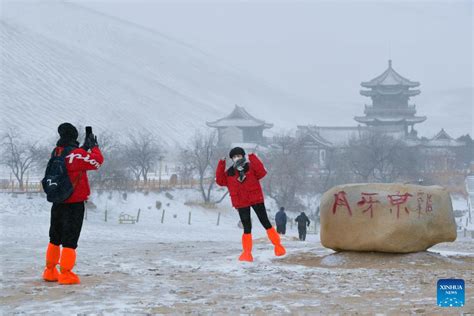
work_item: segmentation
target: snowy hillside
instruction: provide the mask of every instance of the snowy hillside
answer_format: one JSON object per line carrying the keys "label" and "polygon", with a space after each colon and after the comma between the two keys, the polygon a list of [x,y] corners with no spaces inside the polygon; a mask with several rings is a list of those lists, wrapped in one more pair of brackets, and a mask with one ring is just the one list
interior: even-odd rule
{"label": "snowy hillside", "polygon": [[59,122],[70,121],[84,125],[92,125],[102,129],[121,131],[139,127],[161,136],[169,144],[191,134],[194,127],[205,127],[205,122],[216,119],[229,113],[236,103],[245,107],[249,112],[282,127],[295,127],[297,123],[303,123],[316,118],[304,118],[309,108],[299,101],[276,90],[244,73],[225,64],[217,58],[152,30],[72,4],[62,2],[26,3],[4,2],[2,6],[0,29],[2,68],[0,79],[0,93],[1,125],[27,129],[26,133],[32,136],[51,135],[51,131]]}

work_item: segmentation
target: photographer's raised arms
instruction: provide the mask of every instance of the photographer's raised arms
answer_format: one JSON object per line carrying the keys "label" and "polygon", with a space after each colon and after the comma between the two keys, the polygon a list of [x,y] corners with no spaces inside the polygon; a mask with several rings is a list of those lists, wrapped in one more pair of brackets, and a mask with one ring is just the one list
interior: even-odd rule
{"label": "photographer's raised arms", "polygon": [[[80,279],[72,270],[75,264],[77,243],[80,235],[84,216],[84,203],[90,195],[90,188],[86,171],[99,169],[104,160],[98,145],[97,138],[92,132],[92,127],[86,127],[86,135],[83,145],[79,147],[77,130],[71,123],[63,123],[58,127],[59,139],[52,153],[46,169],[45,176],[42,181],[43,188],[47,196],[48,201],[53,203],[51,211],[51,221],[49,233],[50,241],[47,248],[46,257],[46,265],[43,275],[44,280],[52,282],[57,281],[61,284],[80,284]],[[59,274],[56,267],[59,262],[60,268]]]}

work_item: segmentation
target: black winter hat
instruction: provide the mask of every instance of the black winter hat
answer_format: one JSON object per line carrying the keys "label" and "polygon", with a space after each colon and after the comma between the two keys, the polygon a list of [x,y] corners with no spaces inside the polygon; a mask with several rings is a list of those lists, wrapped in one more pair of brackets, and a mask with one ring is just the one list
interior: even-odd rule
{"label": "black winter hat", "polygon": [[236,155],[240,155],[245,156],[245,152],[243,148],[239,147],[234,147],[236,148],[231,149],[229,155],[231,159]]}
{"label": "black winter hat", "polygon": [[78,136],[78,132],[76,128],[72,124],[68,123],[62,123],[58,128],[58,132],[61,138],[61,139],[68,140],[73,140],[73,141],[77,140]]}

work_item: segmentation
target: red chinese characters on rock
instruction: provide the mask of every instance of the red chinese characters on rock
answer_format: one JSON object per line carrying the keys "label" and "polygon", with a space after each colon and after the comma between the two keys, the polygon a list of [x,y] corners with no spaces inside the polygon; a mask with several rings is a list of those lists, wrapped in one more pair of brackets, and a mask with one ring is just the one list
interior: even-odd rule
{"label": "red chinese characters on rock", "polygon": [[427,212],[431,212],[433,211],[432,202],[432,194],[427,194],[426,207],[425,211]]}
{"label": "red chinese characters on rock", "polygon": [[[397,193],[399,194],[389,195],[387,196],[392,206],[397,206],[397,219],[399,218],[400,210],[400,206],[403,204],[407,203],[409,197],[412,197],[413,195],[406,193],[402,195],[403,194]],[[407,207],[405,206],[403,206],[403,208],[408,215],[410,213]],[[392,212],[392,210],[390,207],[390,212]]]}
{"label": "red chinese characters on rock", "polygon": [[423,197],[424,193],[422,192],[418,192],[417,195],[417,205],[418,217],[422,216],[421,215],[422,209],[422,205],[424,200]]}
{"label": "red chinese characters on rock", "polygon": [[425,213],[431,212],[433,211],[432,198],[432,194],[426,194],[426,202],[424,198],[425,193],[420,191],[420,192],[417,193],[417,206],[418,216],[420,217],[424,205]]}
{"label": "red chinese characters on rock", "polygon": [[[361,198],[356,204],[362,209],[362,213],[370,212],[370,218],[373,218],[376,205],[382,202],[377,198],[379,193],[361,192]],[[400,191],[395,194],[388,194],[387,199],[391,206],[396,206],[397,214],[397,219],[400,218],[400,210],[405,211],[405,213],[409,215],[410,211],[407,206],[408,201],[413,195],[409,193],[400,194]],[[433,211],[432,199],[432,195],[421,191],[416,193],[418,217],[420,217],[424,208],[425,213],[427,214]],[[352,210],[346,195],[347,195],[345,191],[340,191],[334,195],[334,202],[332,206],[332,213],[335,214],[339,207],[345,207],[350,217],[352,214]],[[392,213],[392,208],[390,208],[390,213]]]}
{"label": "red chinese characters on rock", "polygon": [[338,206],[345,206],[348,211],[350,216],[352,216],[352,212],[349,204],[346,197],[346,192],[344,191],[340,191],[336,194],[334,194],[335,198],[335,200],[332,209],[332,213],[335,214]]}
{"label": "red chinese characters on rock", "polygon": [[361,200],[357,202],[357,205],[362,207],[366,205],[368,205],[368,207],[364,210],[361,212],[365,213],[369,211],[370,211],[370,218],[373,218],[373,214],[374,204],[379,203],[381,202],[376,199],[375,195],[378,195],[378,193],[368,193],[362,192],[361,195]]}

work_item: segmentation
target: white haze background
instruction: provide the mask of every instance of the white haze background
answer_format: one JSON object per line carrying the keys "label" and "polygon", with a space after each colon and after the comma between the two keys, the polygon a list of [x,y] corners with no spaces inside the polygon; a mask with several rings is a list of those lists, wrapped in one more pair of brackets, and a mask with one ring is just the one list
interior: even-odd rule
{"label": "white haze background", "polygon": [[[359,94],[360,82],[371,79],[385,70],[389,57],[398,72],[412,80],[420,81],[422,93],[410,101],[416,104],[419,115],[427,115],[428,121],[417,125],[420,136],[432,137],[443,126],[453,138],[473,131],[473,28],[472,21],[473,3],[469,1],[416,1],[225,1],[2,1],[0,6],[2,25],[2,73],[1,126],[13,125],[31,136],[54,135],[55,126],[63,121],[96,126],[99,133],[106,129],[117,131],[143,127],[161,136],[166,143],[180,142],[192,134],[194,129],[205,127],[205,121],[211,121],[230,113],[235,103],[244,106],[253,115],[275,124],[268,134],[284,129],[295,129],[297,124],[339,125],[356,125],[353,116],[363,114],[364,104],[371,101]],[[25,11],[25,4],[41,5]]]}
{"label": "white haze background", "polygon": [[[371,79],[385,70],[389,57],[393,60],[394,69],[409,79],[421,82],[421,95],[411,99],[417,106],[418,114],[427,116],[429,120],[416,126],[422,136],[432,137],[443,126],[454,138],[467,133],[473,134],[473,28],[473,1],[252,1],[157,1],[77,1],[89,7],[151,28],[207,51],[285,91],[306,99],[312,104],[311,112],[292,103],[287,106],[302,112],[301,121],[321,125],[356,125],[353,116],[362,115],[364,103],[370,103],[369,99],[359,95],[360,82]],[[272,120],[273,114],[266,113],[268,119]]]}

